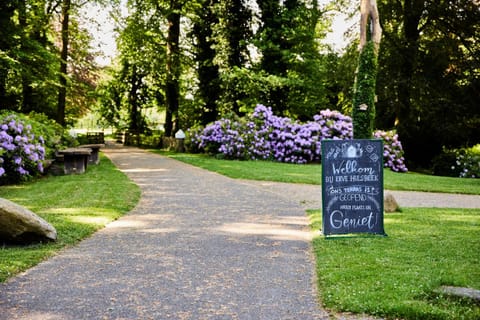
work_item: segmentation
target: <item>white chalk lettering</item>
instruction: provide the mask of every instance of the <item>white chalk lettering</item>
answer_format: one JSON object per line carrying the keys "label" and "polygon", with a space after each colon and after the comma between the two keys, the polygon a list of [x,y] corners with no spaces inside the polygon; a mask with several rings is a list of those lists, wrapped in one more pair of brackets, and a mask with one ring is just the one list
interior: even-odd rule
{"label": "white chalk lettering", "polygon": [[358,167],[358,164],[356,160],[349,160],[340,162],[338,167],[335,166],[335,163],[332,163],[332,167],[333,173],[334,175],[345,174],[357,174],[372,175],[376,172],[375,171],[372,167]]}
{"label": "white chalk lettering", "polygon": [[335,229],[348,229],[346,230],[354,229],[362,227],[366,227],[370,230],[374,229],[373,212],[372,212],[367,216],[355,218],[346,218],[343,212],[339,210],[334,210],[330,215],[330,225]]}
{"label": "white chalk lettering", "polygon": [[355,201],[359,202],[360,201],[364,202],[367,201],[367,196],[364,194],[352,193],[350,194],[340,194],[339,199],[341,201]]}

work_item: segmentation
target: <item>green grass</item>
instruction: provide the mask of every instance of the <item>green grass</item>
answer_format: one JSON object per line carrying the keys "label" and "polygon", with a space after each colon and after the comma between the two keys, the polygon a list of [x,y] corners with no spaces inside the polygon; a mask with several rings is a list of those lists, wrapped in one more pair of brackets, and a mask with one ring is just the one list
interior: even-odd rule
{"label": "green grass", "polygon": [[[480,305],[464,300],[447,297],[434,292],[440,285],[451,285],[480,289],[480,214],[479,210],[405,208],[402,213],[389,214],[385,216],[385,230],[389,237],[360,237],[327,239],[321,236],[314,239],[313,244],[316,257],[319,290],[323,304],[328,308],[338,311],[346,311],[356,313],[364,313],[391,318],[416,319],[480,319]],[[321,211],[309,211],[313,230],[321,229]]]}
{"label": "green grass", "polygon": [[112,164],[106,157],[102,156],[100,164],[96,166],[89,166],[87,172],[81,175],[52,176],[24,184],[0,187],[0,197],[7,199],[24,206],[31,210],[52,224],[57,230],[58,240],[53,243],[24,246],[6,246],[0,247],[0,282],[4,281],[9,277],[27,269],[50,256],[65,246],[72,245],[131,210],[138,201],[140,196],[140,189]]}
{"label": "green grass", "polygon": [[[237,179],[245,179],[282,182],[313,184],[321,184],[321,165],[317,164],[299,165],[265,161],[250,161],[222,160],[201,154],[175,153],[155,150],[155,152],[165,155],[183,162],[187,163]],[[470,179],[434,176],[415,173],[395,173],[388,169],[384,169],[384,188],[388,190],[402,190],[431,192],[452,193],[475,194],[480,195],[480,179]]]}

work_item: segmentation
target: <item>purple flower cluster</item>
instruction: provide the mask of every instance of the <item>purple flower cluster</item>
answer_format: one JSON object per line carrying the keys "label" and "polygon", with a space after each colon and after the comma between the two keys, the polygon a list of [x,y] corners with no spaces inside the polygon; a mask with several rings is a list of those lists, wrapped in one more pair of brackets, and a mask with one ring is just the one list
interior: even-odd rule
{"label": "purple flower cluster", "polygon": [[2,181],[15,182],[43,172],[43,161],[45,157],[45,150],[43,138],[41,137],[36,138],[31,132],[31,126],[18,119],[15,116],[11,115],[0,119],[0,177]]}
{"label": "purple flower cluster", "polygon": [[[286,117],[281,117],[274,115],[271,108],[261,105],[257,105],[253,113],[241,120],[221,119],[203,129],[189,130],[189,142],[194,150],[206,152],[212,154],[219,154],[228,159],[258,159],[301,164],[321,161],[321,140],[326,139],[353,139],[353,128],[352,119],[337,111],[323,110],[310,121],[305,123],[298,122]],[[384,160],[385,166],[397,172],[406,172],[407,168],[404,163],[403,150],[397,134],[392,131],[376,131],[374,137],[384,139]]]}
{"label": "purple flower cluster", "polygon": [[206,127],[199,135],[192,135],[196,141],[192,141],[192,143],[198,142],[198,148],[204,150],[209,153],[220,153],[228,158],[235,159],[244,157],[245,147],[241,133],[242,127],[239,122],[228,119],[221,119]]}
{"label": "purple flower cluster", "polygon": [[374,137],[383,139],[384,143],[384,154],[383,152],[384,160],[384,167],[387,167],[396,172],[407,172],[408,170],[405,164],[404,153],[401,143],[398,138],[398,134],[394,131],[383,131],[379,130],[374,132]]}
{"label": "purple flower cluster", "polygon": [[208,126],[202,131],[190,131],[190,143],[209,153],[219,153],[230,159],[260,159],[294,163],[304,163],[321,160],[321,139],[347,139],[352,137],[352,123],[351,118],[336,111],[325,110],[314,117],[314,121],[303,123],[295,122],[288,118],[274,115],[271,108],[258,104],[253,113],[240,121],[235,121],[228,119],[221,119]]}

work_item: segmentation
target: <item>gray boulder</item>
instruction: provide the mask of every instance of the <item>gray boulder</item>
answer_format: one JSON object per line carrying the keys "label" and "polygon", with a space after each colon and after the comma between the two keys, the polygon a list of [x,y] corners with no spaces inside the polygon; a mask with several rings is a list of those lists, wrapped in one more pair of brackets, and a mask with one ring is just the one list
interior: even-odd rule
{"label": "gray boulder", "polygon": [[400,211],[399,205],[398,204],[396,200],[392,194],[389,193],[385,195],[384,200],[384,211],[387,213],[391,213]]}
{"label": "gray boulder", "polygon": [[15,243],[26,243],[48,241],[55,241],[57,238],[57,233],[55,228],[50,224],[29,210],[6,199],[0,198],[0,242]]}

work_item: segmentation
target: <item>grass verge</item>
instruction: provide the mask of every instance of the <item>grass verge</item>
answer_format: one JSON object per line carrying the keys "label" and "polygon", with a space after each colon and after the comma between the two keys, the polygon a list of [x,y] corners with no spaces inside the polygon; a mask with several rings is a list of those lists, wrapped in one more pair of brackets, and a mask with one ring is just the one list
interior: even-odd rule
{"label": "grass verge", "polygon": [[[322,236],[315,238],[313,244],[316,257],[319,288],[321,299],[326,307],[334,310],[369,314],[391,318],[414,319],[480,319],[480,305],[461,299],[453,299],[434,292],[440,285],[451,285],[480,289],[480,262],[478,254],[480,250],[480,214],[479,210],[406,208],[400,213],[385,215],[385,230],[389,237],[361,237],[326,239]],[[308,211],[314,231],[320,229],[322,217],[320,211]]]}
{"label": "grass verge", "polygon": [[[176,153],[154,150],[154,152],[162,154],[178,160],[187,163],[237,179],[245,179],[284,182],[292,183],[321,184],[321,165],[317,164],[300,165],[265,161],[253,161],[221,160],[202,154],[198,154]],[[388,190],[402,190],[432,192],[451,193],[474,194],[480,195],[480,179],[475,179],[444,177],[413,173],[395,173],[388,169],[384,169],[384,188]]]}
{"label": "grass verge", "polygon": [[27,269],[52,255],[63,247],[74,244],[132,209],[140,199],[140,189],[112,164],[108,158],[102,156],[99,165],[89,166],[87,172],[81,175],[52,176],[24,184],[0,187],[0,197],[10,200],[26,207],[40,216],[53,225],[57,229],[58,239],[55,243],[40,244],[25,246],[0,246],[0,282],[4,282],[7,278]]}

